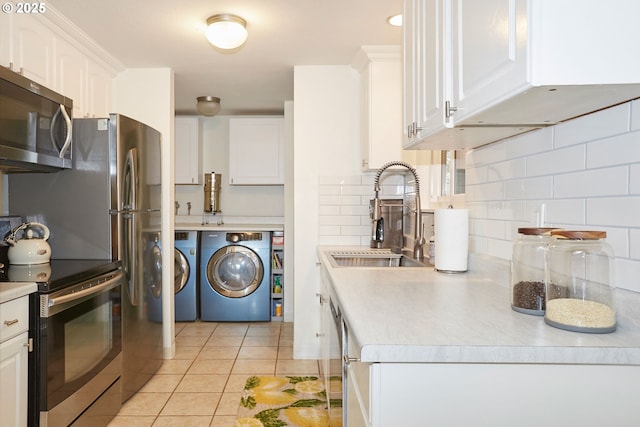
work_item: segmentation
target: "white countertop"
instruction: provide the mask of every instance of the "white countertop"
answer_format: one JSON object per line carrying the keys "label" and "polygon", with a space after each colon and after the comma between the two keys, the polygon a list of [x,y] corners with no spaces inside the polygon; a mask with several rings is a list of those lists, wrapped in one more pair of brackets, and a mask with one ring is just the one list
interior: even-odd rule
{"label": "white countertop", "polygon": [[35,292],[37,289],[37,284],[34,282],[8,282],[4,283],[0,283],[0,304],[29,294]]}
{"label": "white countertop", "polygon": [[251,232],[256,231],[284,231],[284,221],[282,217],[251,217],[224,215],[214,215],[208,214],[206,215],[181,215],[175,217],[174,225],[174,229],[178,231],[204,231],[208,230],[241,231]]}
{"label": "white countertop", "polygon": [[332,296],[337,299],[351,334],[360,349],[359,358],[364,362],[435,363],[543,363],[576,364],[640,364],[640,294],[618,289],[614,291],[618,325],[616,332],[605,334],[573,333],[546,325],[542,316],[533,316],[513,311],[510,305],[509,262],[487,257],[471,257],[468,272],[457,274],[438,273],[431,268],[348,267],[334,268],[329,262],[328,255],[332,250],[363,249],[355,247],[333,247],[319,246],[318,252],[322,265],[327,268]]}
{"label": "white countertop", "polygon": [[267,232],[268,231],[283,231],[284,228],[282,224],[229,224],[225,223],[220,225],[213,223],[206,224],[196,223],[175,223],[173,228],[177,231],[203,231],[214,230],[250,232],[257,231]]}

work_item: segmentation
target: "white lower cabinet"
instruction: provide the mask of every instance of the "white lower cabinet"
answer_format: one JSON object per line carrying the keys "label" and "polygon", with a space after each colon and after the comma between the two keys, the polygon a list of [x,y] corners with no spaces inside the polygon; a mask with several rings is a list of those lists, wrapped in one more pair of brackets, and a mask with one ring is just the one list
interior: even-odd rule
{"label": "white lower cabinet", "polygon": [[636,406],[630,403],[637,395],[637,386],[640,382],[640,370],[637,366],[607,365],[514,364],[378,363],[371,364],[352,362],[348,370],[348,395],[346,404],[348,413],[348,427],[427,426],[464,426],[485,427],[504,426],[537,427],[541,425],[595,427],[607,425],[616,426],[628,426],[637,424]]}
{"label": "white lower cabinet", "polygon": [[29,349],[28,326],[28,297],[24,296],[4,303],[0,307],[0,412],[1,416],[0,423],[3,427],[27,427],[28,381],[28,353]]}
{"label": "white lower cabinet", "polygon": [[0,344],[0,390],[2,390],[2,397],[0,400],[0,411],[2,418],[0,425],[8,427],[22,427],[27,426],[27,402],[28,396],[27,391],[28,369],[28,334],[25,332],[20,335],[4,342]]}
{"label": "white lower cabinet", "polygon": [[346,382],[346,402],[342,404],[346,406],[347,415],[346,419],[348,427],[363,427],[372,426],[373,419],[371,415],[370,375],[374,365],[372,364],[356,362],[352,362],[347,365]]}

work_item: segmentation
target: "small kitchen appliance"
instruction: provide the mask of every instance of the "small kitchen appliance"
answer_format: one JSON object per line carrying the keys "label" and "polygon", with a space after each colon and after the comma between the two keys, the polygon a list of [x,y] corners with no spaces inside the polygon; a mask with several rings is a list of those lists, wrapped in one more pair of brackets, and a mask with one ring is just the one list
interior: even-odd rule
{"label": "small kitchen appliance", "polygon": [[215,214],[221,212],[220,202],[221,182],[221,174],[213,172],[204,174],[205,181],[204,188],[204,212]]}
{"label": "small kitchen appliance", "polygon": [[8,251],[8,259],[10,264],[23,265],[42,264],[49,263],[51,256],[51,248],[47,240],[50,235],[49,229],[43,224],[35,222],[27,222],[13,229],[6,239],[9,246]]}
{"label": "small kitchen appliance", "polygon": [[72,121],[73,101],[7,68],[0,66],[0,169],[6,173],[21,172],[52,172],[72,167]]}

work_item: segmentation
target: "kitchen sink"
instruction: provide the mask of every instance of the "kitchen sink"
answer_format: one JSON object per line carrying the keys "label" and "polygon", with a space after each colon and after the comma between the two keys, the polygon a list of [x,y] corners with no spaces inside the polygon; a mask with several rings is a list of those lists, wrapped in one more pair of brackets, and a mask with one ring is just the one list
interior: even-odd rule
{"label": "kitchen sink", "polygon": [[330,261],[333,267],[423,267],[427,267],[427,265],[408,256],[403,254],[397,254],[387,250],[359,250],[331,252],[330,257]]}

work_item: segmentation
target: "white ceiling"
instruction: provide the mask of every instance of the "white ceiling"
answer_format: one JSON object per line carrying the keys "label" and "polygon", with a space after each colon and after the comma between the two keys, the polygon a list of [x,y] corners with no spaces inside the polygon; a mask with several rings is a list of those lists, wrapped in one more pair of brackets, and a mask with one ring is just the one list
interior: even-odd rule
{"label": "white ceiling", "polygon": [[[190,0],[180,2],[173,0],[49,0],[49,3],[127,67],[171,67],[175,74],[175,106],[177,114],[195,114],[196,96],[209,95],[221,97],[222,114],[255,114],[282,113],[285,100],[293,100],[293,65],[350,65],[360,45],[401,45],[401,29],[389,26],[385,21],[388,16],[402,12],[402,0]],[[246,20],[249,34],[247,42],[233,53],[225,53],[211,46],[204,36],[206,18],[219,13],[229,13],[241,16]]]}

